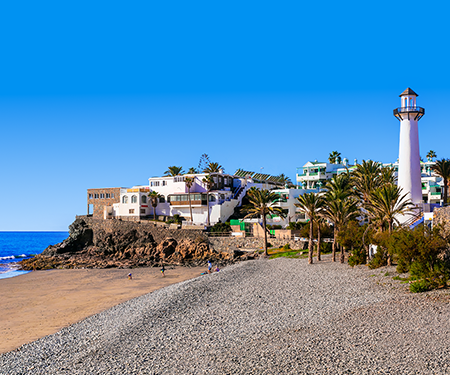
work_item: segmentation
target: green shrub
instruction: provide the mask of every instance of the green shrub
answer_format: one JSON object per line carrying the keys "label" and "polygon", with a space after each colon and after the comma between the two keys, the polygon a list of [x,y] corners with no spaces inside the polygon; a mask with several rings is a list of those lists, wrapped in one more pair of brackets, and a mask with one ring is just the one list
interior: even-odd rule
{"label": "green shrub", "polygon": [[227,223],[223,223],[219,222],[210,228],[210,232],[221,233],[227,233],[232,231],[231,226],[227,221]]}
{"label": "green shrub", "polygon": [[173,222],[179,224],[181,224],[181,220],[182,221],[180,216],[179,214],[175,214],[173,217]]}
{"label": "green shrub", "polygon": [[354,249],[350,255],[348,259],[348,264],[353,267],[357,265],[365,264],[366,262],[366,252],[364,248],[360,247],[361,248]]}
{"label": "green shrub", "polygon": [[271,259],[282,257],[294,258],[298,258],[299,256],[299,252],[302,252],[298,250],[293,250],[295,251],[283,252],[271,255],[270,258]]}
{"label": "green shrub", "polygon": [[380,268],[378,267],[386,266],[387,264],[387,253],[384,249],[379,246],[378,245],[377,251],[374,255],[373,257],[368,264],[368,267],[371,269]]}
{"label": "green shrub", "polygon": [[289,243],[286,243],[283,247],[284,250],[290,250],[291,248]]}
{"label": "green shrub", "polygon": [[418,293],[425,292],[431,289],[431,283],[427,280],[419,280],[421,281],[417,281],[410,284],[410,288],[409,288],[412,293]]}

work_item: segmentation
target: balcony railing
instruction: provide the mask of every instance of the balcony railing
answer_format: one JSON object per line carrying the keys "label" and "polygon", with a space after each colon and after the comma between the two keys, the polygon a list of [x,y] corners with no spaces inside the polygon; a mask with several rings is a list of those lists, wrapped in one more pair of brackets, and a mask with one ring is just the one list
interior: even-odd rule
{"label": "balcony railing", "polygon": [[403,119],[401,115],[402,114],[411,114],[415,114],[415,120],[419,120],[425,113],[425,109],[421,107],[417,106],[407,106],[405,107],[400,107],[393,110],[394,115],[397,119],[401,120]]}

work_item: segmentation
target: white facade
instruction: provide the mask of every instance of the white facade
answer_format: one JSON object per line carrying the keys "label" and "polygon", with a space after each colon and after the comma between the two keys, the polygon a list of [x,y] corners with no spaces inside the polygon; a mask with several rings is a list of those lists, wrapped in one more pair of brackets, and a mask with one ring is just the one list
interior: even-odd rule
{"label": "white facade", "polygon": [[[207,187],[202,181],[208,174],[195,174],[179,176],[150,177],[148,186],[136,186],[130,189],[122,189],[119,203],[114,204],[110,209],[109,217],[133,217],[138,218],[153,215],[153,209],[151,201],[148,196],[150,192],[157,191],[161,196],[155,209],[156,216],[172,217],[179,214],[188,224],[203,225],[207,223],[209,206],[210,224],[213,225],[218,222],[225,222],[234,213],[234,209],[242,204],[242,200],[249,188],[254,187],[265,189],[273,188],[273,184],[255,182],[250,178],[238,178],[232,175],[221,173],[210,174],[214,182],[214,186],[209,193],[209,205],[207,203]],[[193,183],[189,191],[186,185],[185,177],[193,178]],[[192,212],[192,223],[191,220],[191,210]]]}
{"label": "white facade", "polygon": [[326,182],[326,181],[331,179],[334,175],[338,174],[338,170],[341,169],[345,170],[345,168],[349,166],[346,159],[344,159],[344,163],[340,164],[331,164],[326,162],[322,162],[314,161],[315,162],[308,161],[302,168],[302,173],[297,173],[296,176],[297,186],[304,189],[312,189],[321,188]]}

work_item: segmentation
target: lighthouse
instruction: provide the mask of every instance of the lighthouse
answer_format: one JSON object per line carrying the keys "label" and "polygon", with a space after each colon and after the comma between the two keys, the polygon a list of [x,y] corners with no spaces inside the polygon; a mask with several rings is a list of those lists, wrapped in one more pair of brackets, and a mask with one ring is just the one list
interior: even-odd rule
{"label": "lighthouse", "polygon": [[418,106],[416,101],[418,96],[411,88],[408,88],[400,94],[401,102],[401,107],[394,109],[394,115],[400,122],[399,164],[398,173],[398,186],[402,188],[402,194],[406,194],[413,204],[418,205],[422,203],[421,174],[418,128],[418,121],[422,118],[425,113],[424,108]]}

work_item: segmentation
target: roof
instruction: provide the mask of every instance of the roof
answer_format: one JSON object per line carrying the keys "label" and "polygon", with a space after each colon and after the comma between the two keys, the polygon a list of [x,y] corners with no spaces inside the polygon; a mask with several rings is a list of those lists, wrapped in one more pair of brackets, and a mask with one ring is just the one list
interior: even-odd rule
{"label": "roof", "polygon": [[412,95],[417,96],[419,95],[412,90],[412,89],[408,87],[407,89],[402,92],[399,96],[402,97],[400,96]]}

